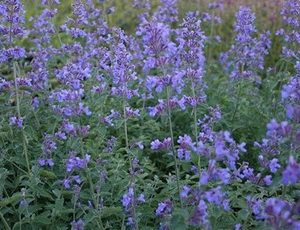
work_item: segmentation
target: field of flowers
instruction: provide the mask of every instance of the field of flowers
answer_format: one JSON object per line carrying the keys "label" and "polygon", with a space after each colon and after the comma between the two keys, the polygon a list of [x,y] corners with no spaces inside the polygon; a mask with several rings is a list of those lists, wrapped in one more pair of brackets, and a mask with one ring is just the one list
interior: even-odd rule
{"label": "field of flowers", "polygon": [[241,229],[300,229],[300,0],[294,0],[220,0],[215,2],[207,0],[111,0],[65,0],[0,0],[0,229],[36,230],[131,229],[138,230]]}

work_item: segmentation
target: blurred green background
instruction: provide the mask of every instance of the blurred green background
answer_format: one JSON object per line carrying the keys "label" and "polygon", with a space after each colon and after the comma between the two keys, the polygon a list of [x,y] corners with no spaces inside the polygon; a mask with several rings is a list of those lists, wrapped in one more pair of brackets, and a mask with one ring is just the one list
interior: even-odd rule
{"label": "blurred green background", "polygon": [[[259,32],[270,30],[272,33],[272,44],[271,55],[268,56],[266,62],[268,66],[274,65],[278,60],[280,55],[281,49],[279,38],[274,35],[277,29],[282,27],[280,12],[281,7],[284,0],[220,0],[216,1],[212,0],[178,0],[178,9],[180,17],[184,16],[186,12],[191,11],[208,12],[211,14],[218,16],[222,19],[222,24],[218,25],[213,25],[209,23],[204,23],[202,26],[207,35],[219,35],[222,41],[222,46],[216,47],[211,47],[212,52],[211,57],[216,60],[219,56],[220,52],[227,50],[232,43],[233,37],[233,27],[236,9],[241,5],[246,5],[251,7],[255,11],[257,19],[256,24]],[[97,8],[101,8],[105,12],[112,7],[116,10],[114,13],[105,15],[106,20],[110,26],[117,26],[129,33],[133,34],[139,21],[137,16],[143,11],[132,8],[132,0],[110,0],[100,1],[98,0],[94,2]],[[61,0],[61,3],[58,7],[58,13],[55,18],[55,22],[57,26],[61,25],[67,17],[71,15],[73,0]],[[38,0],[24,0],[26,11],[26,16],[28,23],[31,16],[38,15],[41,10],[40,1]],[[209,3],[213,3],[218,2],[223,4],[223,8],[219,9],[209,9],[208,7]],[[152,11],[155,11],[160,1],[161,0],[152,0]]]}
{"label": "blurred green background", "polygon": [[[280,10],[283,0],[220,0],[216,1],[212,0],[178,0],[178,7],[180,15],[183,16],[188,11],[198,11],[202,12],[208,10],[208,3],[219,2],[224,5],[224,9],[216,12],[218,14],[225,20],[230,20],[234,17],[234,13],[237,7],[241,5],[246,5],[251,6],[253,10],[257,13],[257,17],[260,22],[260,27],[265,28],[270,28],[270,25],[275,27],[280,24],[279,15]],[[132,32],[137,22],[137,16],[140,12],[131,7],[132,0],[105,0],[103,4],[98,1],[94,1],[98,7],[103,7],[106,9],[113,6],[116,10],[114,14],[109,17],[111,25],[117,25]],[[59,7],[59,14],[56,19],[58,23],[68,16],[71,12],[71,5],[74,0],[61,0],[61,3]],[[40,0],[24,0],[28,18],[40,11]],[[152,0],[153,7],[154,11],[160,0]]]}

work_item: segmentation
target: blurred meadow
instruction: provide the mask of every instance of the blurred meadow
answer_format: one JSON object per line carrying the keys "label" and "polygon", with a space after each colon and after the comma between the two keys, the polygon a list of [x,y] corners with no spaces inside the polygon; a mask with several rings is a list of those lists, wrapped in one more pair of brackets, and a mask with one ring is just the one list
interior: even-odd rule
{"label": "blurred meadow", "polygon": [[[203,29],[209,36],[213,36],[215,34],[221,37],[222,45],[218,47],[214,47],[214,52],[210,55],[215,58],[218,58],[219,53],[228,49],[233,39],[233,28],[235,13],[240,6],[249,6],[256,14],[256,25],[259,32],[267,30],[272,32],[272,50],[266,61],[267,65],[271,65],[277,62],[281,51],[280,41],[278,39],[275,35],[276,30],[282,27],[280,15],[280,10],[284,0],[221,0],[217,1],[211,0],[179,0],[177,4],[180,18],[183,18],[187,12],[194,11],[207,12],[223,19],[221,24],[213,24],[209,23],[203,25]],[[116,26],[121,28],[130,34],[134,33],[139,22],[138,15],[142,12],[132,7],[131,0],[110,0],[108,1],[98,1],[97,7],[107,12],[106,20],[110,26]],[[54,20],[57,27],[61,25],[64,20],[70,16],[72,11],[72,0],[65,0],[57,7],[59,12],[56,16]],[[41,9],[39,4],[39,0],[26,0],[25,2],[27,19],[29,22],[30,17],[39,13]],[[154,12],[159,3],[159,0],[152,0],[152,12]],[[222,7],[217,6],[222,4]]]}

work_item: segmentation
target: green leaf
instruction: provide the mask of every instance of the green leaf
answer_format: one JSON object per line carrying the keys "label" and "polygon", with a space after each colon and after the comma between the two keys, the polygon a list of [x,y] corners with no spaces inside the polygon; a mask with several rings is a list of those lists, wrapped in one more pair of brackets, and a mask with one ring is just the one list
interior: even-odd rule
{"label": "green leaf", "polygon": [[22,195],[20,194],[16,194],[12,196],[13,197],[6,198],[0,201],[0,207],[3,207],[16,202],[22,198]]}
{"label": "green leaf", "polygon": [[104,207],[102,211],[102,216],[104,217],[108,217],[113,215],[117,216],[121,216],[123,215],[122,208],[120,207]]}
{"label": "green leaf", "polygon": [[183,216],[181,215],[173,215],[171,220],[170,223],[170,229],[175,230],[183,230],[187,229],[187,223],[186,225],[185,220]]}
{"label": "green leaf", "polygon": [[50,213],[50,211],[46,211],[41,214],[37,216],[36,215],[33,221],[34,223],[47,225],[51,224]]}
{"label": "green leaf", "polygon": [[40,172],[40,176],[43,177],[50,179],[56,179],[57,178],[55,174],[53,172],[46,170],[41,170]]}

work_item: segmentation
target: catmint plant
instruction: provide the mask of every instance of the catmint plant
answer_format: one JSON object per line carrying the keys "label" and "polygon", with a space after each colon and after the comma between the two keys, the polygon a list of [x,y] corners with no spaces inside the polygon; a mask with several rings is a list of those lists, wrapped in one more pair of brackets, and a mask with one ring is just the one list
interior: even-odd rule
{"label": "catmint plant", "polygon": [[299,13],[298,8],[299,10],[300,5],[299,1],[295,0],[291,0],[287,1],[288,0],[284,1],[283,6],[281,10],[281,14],[285,27],[278,30],[276,34],[284,37],[284,45],[282,50],[283,56],[287,58],[291,58],[294,60],[299,60],[299,51],[300,37],[299,30],[300,24]]}
{"label": "catmint plant", "polygon": [[[201,21],[196,17],[199,17],[198,13],[189,12],[184,19],[180,29],[178,29],[177,38],[178,44],[178,67],[184,76],[183,79],[185,82],[185,88],[191,88],[191,95],[183,95],[181,102],[184,106],[188,106],[193,108],[194,127],[194,134],[197,146],[198,146],[198,142],[197,105],[204,102],[206,100],[206,96],[204,90],[206,86],[203,79],[205,72],[205,66],[204,45],[206,40],[206,36],[204,34],[201,29]],[[183,157],[183,149],[185,148],[180,148],[181,153],[179,157],[181,160]],[[187,145],[188,146],[194,148],[191,139]],[[179,137],[178,143],[182,146],[182,137]],[[186,160],[191,158],[184,153]],[[200,168],[200,156],[198,162]],[[185,139],[190,139],[187,135]],[[188,155],[190,155],[187,151]]]}
{"label": "catmint plant", "polygon": [[269,37],[270,33],[268,32],[262,34],[258,37],[255,37],[257,30],[255,26],[255,21],[256,17],[254,12],[248,7],[242,6],[239,10],[235,15],[236,19],[234,26],[234,30],[236,34],[234,42],[231,46],[230,50],[226,52],[221,54],[221,62],[224,66],[226,71],[230,74],[230,79],[233,80],[246,79],[250,79],[256,82],[260,82],[258,71],[263,70],[264,66],[264,61],[265,57],[269,52],[270,47],[271,43]]}

